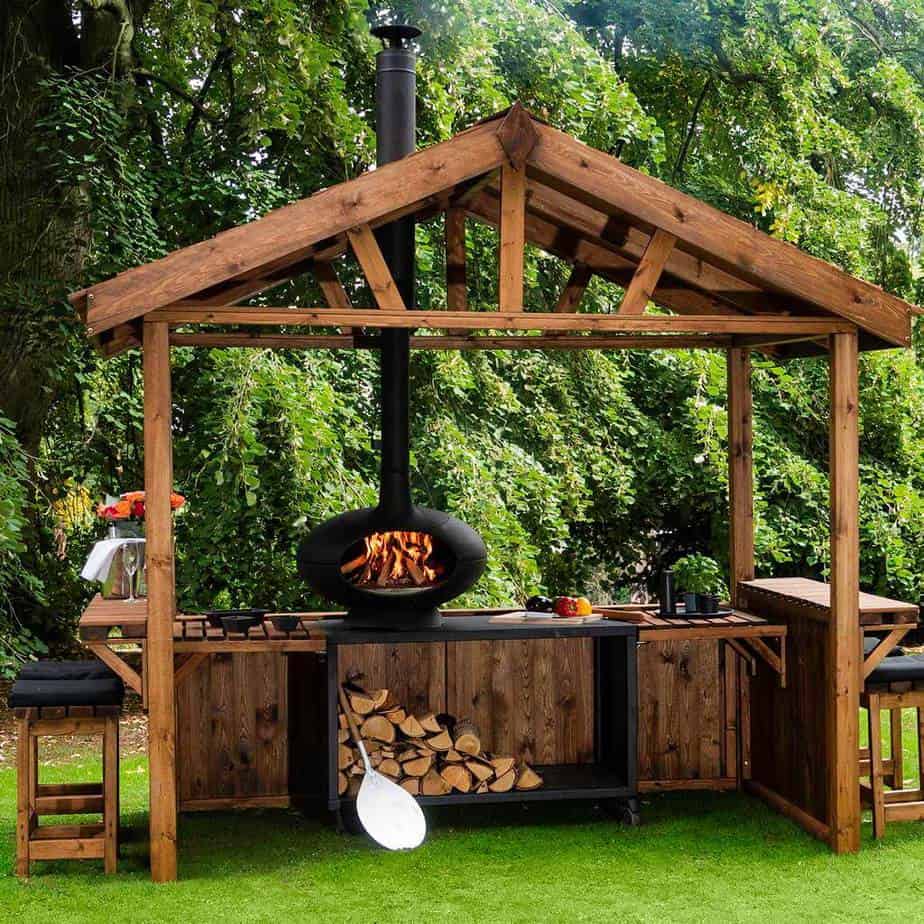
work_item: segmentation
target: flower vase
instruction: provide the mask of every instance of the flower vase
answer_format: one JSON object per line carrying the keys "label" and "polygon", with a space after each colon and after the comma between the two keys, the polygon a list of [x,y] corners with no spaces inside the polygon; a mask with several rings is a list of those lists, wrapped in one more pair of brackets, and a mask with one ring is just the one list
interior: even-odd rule
{"label": "flower vase", "polygon": [[[129,577],[124,566],[123,548],[119,548],[115,553],[107,576],[102,585],[101,594],[104,599],[126,599],[130,597]],[[119,523],[109,524],[107,539],[130,538],[144,538],[144,524],[136,521],[126,521]],[[138,568],[134,576],[135,586],[134,597],[146,597],[146,573],[145,548],[144,544],[138,544]]]}

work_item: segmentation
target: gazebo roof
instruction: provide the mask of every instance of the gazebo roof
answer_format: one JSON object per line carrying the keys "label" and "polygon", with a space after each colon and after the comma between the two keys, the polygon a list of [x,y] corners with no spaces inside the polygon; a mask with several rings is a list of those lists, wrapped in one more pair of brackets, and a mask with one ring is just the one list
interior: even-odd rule
{"label": "gazebo roof", "polygon": [[[619,314],[626,318],[644,314],[648,299],[677,317],[677,332],[696,332],[695,318],[714,319],[709,328],[743,337],[746,330],[788,330],[805,332],[799,352],[823,350],[811,321],[849,322],[859,329],[861,349],[910,345],[912,305],[882,290],[626,165],[541,122],[517,105],[449,139],[183,249],[72,294],[71,300],[106,353],[116,353],[139,342],[138,321],[146,315],[175,323],[242,323],[241,313],[224,309],[305,272],[315,271],[329,307],[290,320],[275,309],[248,308],[250,323],[344,325],[349,302],[334,275],[331,262],[352,245],[382,312],[381,326],[412,326],[409,321],[389,321],[387,312],[404,309],[370,230],[403,216],[426,220],[444,212],[503,227],[502,176],[523,177],[520,188],[510,182],[512,214],[506,241],[522,253],[522,239],[575,265],[556,310],[573,319],[588,279],[595,274],[627,288]],[[519,286],[505,284],[504,234],[502,229],[500,309],[505,315],[485,325],[483,312],[466,328],[526,329],[533,311],[511,321],[508,312],[522,312],[522,256],[519,263]],[[564,330],[617,330],[591,321],[602,317],[585,315]],[[458,311],[442,326],[431,310],[420,326],[457,328]],[[465,304],[464,292],[455,296],[453,308]],[[368,311],[349,309],[364,315],[359,324],[370,324]],[[670,331],[670,321],[661,321],[657,330]],[[517,259],[507,259],[517,273]]]}

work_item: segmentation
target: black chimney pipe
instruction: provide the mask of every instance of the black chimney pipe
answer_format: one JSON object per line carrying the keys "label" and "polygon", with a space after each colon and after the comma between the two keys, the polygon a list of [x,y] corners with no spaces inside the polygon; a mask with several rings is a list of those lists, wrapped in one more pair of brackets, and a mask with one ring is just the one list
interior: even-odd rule
{"label": "black chimney pipe", "polygon": [[[389,515],[406,515],[412,508],[409,479],[409,385],[410,329],[384,329],[381,333],[380,369],[381,387],[381,470],[379,508]],[[376,113],[377,165],[381,166],[404,157],[414,151],[416,146],[416,55],[409,42],[421,34],[419,29],[406,25],[385,25],[373,29],[372,33],[386,44],[376,57]],[[376,237],[403,301],[408,309],[415,307],[415,222],[413,217],[406,217],[377,230]]]}

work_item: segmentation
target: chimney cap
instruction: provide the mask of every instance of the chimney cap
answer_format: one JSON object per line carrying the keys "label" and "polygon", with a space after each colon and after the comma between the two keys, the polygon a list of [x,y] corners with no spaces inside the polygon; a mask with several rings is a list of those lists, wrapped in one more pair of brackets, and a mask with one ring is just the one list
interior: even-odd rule
{"label": "chimney cap", "polygon": [[388,24],[373,28],[370,33],[384,42],[386,47],[393,48],[400,48],[405,47],[405,43],[421,35],[421,30],[414,26],[403,24]]}

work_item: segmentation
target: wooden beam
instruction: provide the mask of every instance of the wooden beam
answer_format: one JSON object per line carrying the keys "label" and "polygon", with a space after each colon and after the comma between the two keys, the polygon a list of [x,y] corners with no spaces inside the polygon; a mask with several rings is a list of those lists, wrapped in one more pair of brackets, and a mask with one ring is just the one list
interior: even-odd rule
{"label": "wooden beam", "polygon": [[[629,349],[727,349],[731,344],[731,338],[726,336],[643,335],[566,336],[554,335],[478,336],[452,335],[411,336],[412,349],[447,350],[451,349],[496,350],[580,350],[599,349],[606,350]],[[303,349],[377,349],[381,346],[377,337],[355,337],[340,335],[254,334],[243,332],[201,332],[197,333],[172,333],[171,344],[178,346],[221,348]]]}
{"label": "wooden beam", "polygon": [[626,315],[643,314],[648,302],[652,297],[668,257],[677,241],[675,236],[658,228],[651,237],[639,264],[626,291],[619,309],[620,313]]}
{"label": "wooden beam", "polygon": [[[545,219],[538,217],[528,207],[526,218],[526,237],[529,242],[547,252],[570,262],[580,262],[589,266],[595,273],[621,286],[627,285],[635,271],[636,264],[608,247],[579,237]],[[707,314],[737,314],[734,308],[718,299],[675,282],[668,282],[662,275],[662,281],[653,294],[653,300],[662,307],[682,313]],[[485,192],[468,207],[469,214],[486,223],[497,226],[500,218],[500,202],[492,192]]]}
{"label": "wooden beam", "polygon": [[498,138],[507,156],[510,165],[520,170],[523,166],[538,138],[532,119],[518,101],[512,105],[507,113],[503,118],[498,129]]}
{"label": "wooden beam", "polygon": [[[618,219],[567,196],[530,178],[527,208],[530,213],[561,228],[567,228],[598,246],[635,264],[641,260],[649,243],[650,236]],[[750,313],[759,310],[781,313],[785,309],[798,308],[801,304],[796,300],[768,292],[676,247],[670,253],[663,273],[697,292],[706,293],[732,308]]]}
{"label": "wooden beam", "polygon": [[624,316],[616,314],[501,311],[479,312],[475,311],[387,310],[360,308],[345,310],[322,308],[237,308],[205,309],[178,305],[152,312],[151,319],[176,324],[299,325],[329,327],[352,325],[376,328],[450,328],[508,330],[564,330],[605,332],[731,334],[780,333],[821,335],[855,330],[854,325],[840,319],[828,317],[797,317],[770,315],[751,316],[741,315],[658,315]]}
{"label": "wooden beam", "polygon": [[144,407],[144,461],[146,504],[146,558],[148,593],[148,612],[146,649],[150,795],[149,812],[151,877],[156,882],[173,881],[177,874],[177,808],[175,750],[175,712],[173,662],[173,624],[175,613],[174,558],[170,497],[172,489],[173,463],[171,423],[172,409],[168,324],[145,321],[143,339]]}
{"label": "wooden beam", "polygon": [[363,224],[386,218],[459,184],[497,168],[507,157],[497,137],[497,121],[477,126],[446,141],[319,192],[309,198],[271,212],[254,222],[225,231],[211,239],[182,249],[156,261],[127,271],[73,296],[78,304],[90,293],[95,297],[87,309],[88,333],[93,334],[278,260]]}
{"label": "wooden beam", "polygon": [[447,309],[452,310],[468,310],[467,290],[465,221],[466,217],[464,209],[451,208],[446,212],[445,223],[446,271]]}
{"label": "wooden beam", "polygon": [[501,171],[501,201],[499,255],[498,303],[501,310],[512,311],[523,310],[523,281],[525,228],[526,172],[505,163]]}
{"label": "wooden beam", "polygon": [[858,761],[859,738],[858,707],[860,690],[859,563],[858,496],[858,345],[856,333],[837,333],[830,338],[830,438],[829,442],[831,577],[828,659],[828,685],[818,691],[827,697],[826,719],[829,822],[832,848],[838,853],[858,851],[860,841],[860,815]]}
{"label": "wooden beam", "polygon": [[738,581],[752,580],[755,576],[753,486],[753,437],[750,351],[733,347],[727,354],[728,446],[729,544],[729,584],[732,606],[738,606]]}
{"label": "wooden beam", "polygon": [[315,262],[313,266],[313,272],[323,295],[329,307],[334,308],[346,309],[351,308],[351,302],[337,275],[335,268],[330,262]]}
{"label": "wooden beam", "polygon": [[123,681],[128,686],[138,694],[142,696],[143,688],[141,676],[136,671],[105,643],[85,643],[90,650],[102,661],[114,671]]}
{"label": "wooden beam", "polygon": [[558,312],[573,312],[579,307],[584,293],[589,282],[593,275],[593,271],[587,265],[578,263],[574,266],[564,288],[561,293],[555,309]]}
{"label": "wooden beam", "polygon": [[371,229],[367,224],[347,231],[351,246],[364,274],[378,306],[383,309],[405,309],[406,307],[378,244]]}
{"label": "wooden beam", "polygon": [[837,268],[761,232],[751,226],[626,165],[550,127],[533,122],[539,137],[528,158],[528,171],[540,181],[609,215],[628,216],[646,230],[659,228],[675,235],[686,251],[760,287],[792,295],[853,322],[897,345],[910,345],[910,311],[906,303],[871,284],[852,277]]}

